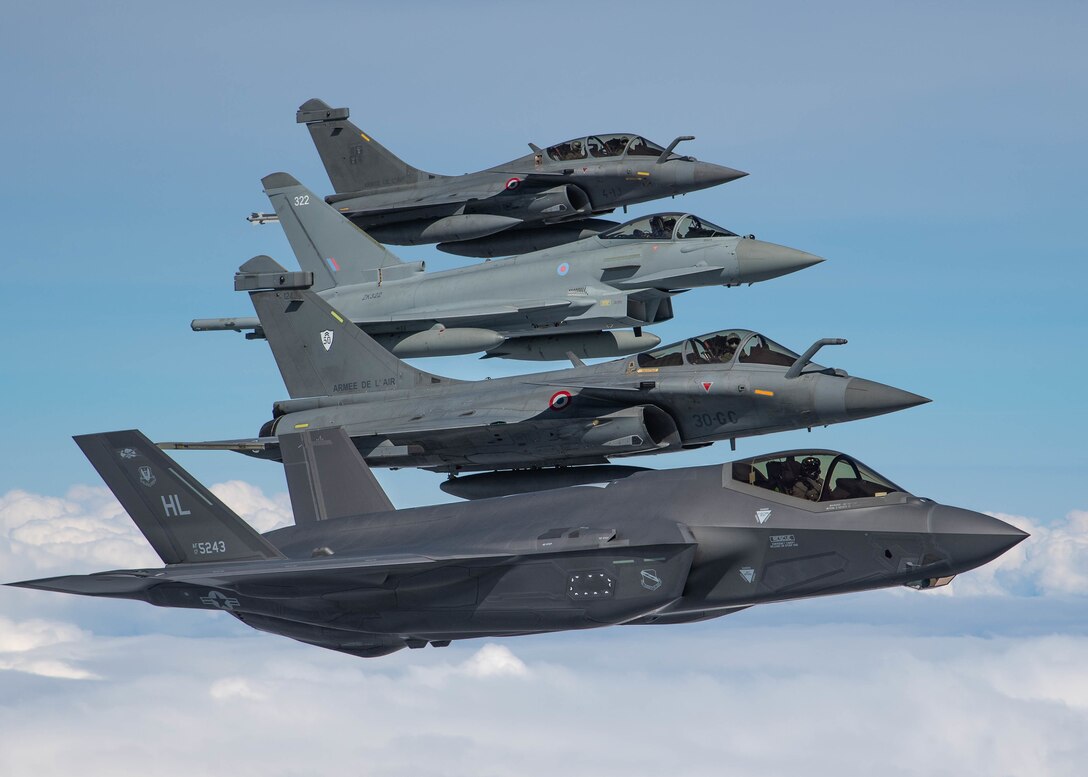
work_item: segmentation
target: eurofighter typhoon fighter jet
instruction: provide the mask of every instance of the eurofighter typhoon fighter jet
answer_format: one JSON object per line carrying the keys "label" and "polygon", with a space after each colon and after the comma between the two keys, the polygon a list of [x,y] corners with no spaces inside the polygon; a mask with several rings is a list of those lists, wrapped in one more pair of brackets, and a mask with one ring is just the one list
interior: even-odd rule
{"label": "eurofighter typhoon fighter jet", "polygon": [[[793,451],[713,466],[642,472],[603,487],[571,487],[538,493],[396,511],[342,429],[285,434],[282,443],[295,525],[259,535],[186,471],[136,430],[76,437],[77,443],[166,565],[12,583],[24,588],[145,601],[158,606],[225,611],[253,628],[357,656],[376,657],[404,648],[441,647],[459,639],[503,637],[616,625],[672,624],[708,620],[761,603],[898,586],[930,588],[998,557],[1028,535],[998,519],[915,496],[851,457],[830,451]],[[774,473],[798,464],[810,466],[806,496],[772,486]]]}
{"label": "eurofighter typhoon fighter jet", "polygon": [[[442,251],[467,256],[493,257],[542,249],[581,239],[615,226],[617,222],[591,218],[619,207],[708,188],[743,177],[746,173],[673,153],[676,145],[692,136],[677,137],[666,149],[632,133],[597,135],[571,140],[542,149],[530,143],[532,153],[482,171],[458,176],[431,174],[405,163],[348,120],[348,108],[335,109],[314,98],[301,106],[295,120],[307,125],[336,193],[325,199],[380,242],[402,245],[437,243]],[[250,220],[260,222],[270,219],[265,214],[252,214]]]}
{"label": "eurofighter typhoon fighter jet", "polygon": [[[635,220],[596,236],[560,247],[439,272],[426,272],[423,262],[404,263],[287,174],[277,172],[262,180],[302,270],[313,272],[316,290],[385,347],[401,357],[453,355],[485,351],[488,356],[532,360],[563,359],[568,351],[585,358],[610,357],[652,348],[661,341],[640,328],[673,318],[673,296],[680,291],[703,286],[734,286],[772,279],[820,263],[820,256],[740,236],[690,214],[666,213]],[[253,318],[194,319],[193,330],[254,330],[260,337],[259,322]]]}
{"label": "eurofighter typhoon fighter jet", "polygon": [[371,466],[418,467],[455,474],[468,471],[535,468],[531,471],[460,477],[442,485],[448,492],[469,498],[614,479],[624,467],[568,467],[607,463],[610,458],[705,446],[715,441],[837,423],[879,415],[930,401],[923,397],[810,362],[820,347],[846,341],[821,339],[800,355],[755,332],[741,329],[723,330],[616,361],[542,373],[477,381],[460,381],[423,372],[389,354],[322,297],[306,289],[310,273],[289,273],[266,255],[246,262],[236,277],[236,288],[248,290],[291,399],[276,404],[258,439],[192,443],[162,443],[163,448],[228,449],[268,458],[281,458],[283,436],[301,429],[344,428]]}

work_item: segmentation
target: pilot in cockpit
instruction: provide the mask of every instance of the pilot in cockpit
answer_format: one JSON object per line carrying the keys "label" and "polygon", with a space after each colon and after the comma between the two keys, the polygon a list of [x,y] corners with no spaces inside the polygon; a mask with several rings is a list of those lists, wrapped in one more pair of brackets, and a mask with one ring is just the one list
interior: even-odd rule
{"label": "pilot in cockpit", "polygon": [[651,234],[650,236],[655,239],[670,239],[675,225],[675,219],[663,216],[653,216],[650,220]]}
{"label": "pilot in cockpit", "polygon": [[[811,501],[818,501],[823,488],[823,481],[821,477],[821,465],[819,459],[813,456],[807,456],[801,462],[801,471],[795,488],[795,494]],[[804,493],[800,495],[796,492],[803,489]]]}
{"label": "pilot in cockpit", "polygon": [[740,337],[735,333],[730,333],[727,335],[717,335],[705,341],[706,349],[712,363],[725,363],[730,361],[735,353],[740,344]]}

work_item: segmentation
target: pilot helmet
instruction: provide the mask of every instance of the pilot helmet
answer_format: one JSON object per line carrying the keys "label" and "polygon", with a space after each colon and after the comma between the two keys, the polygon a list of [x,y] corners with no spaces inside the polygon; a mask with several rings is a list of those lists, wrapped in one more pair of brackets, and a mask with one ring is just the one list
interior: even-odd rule
{"label": "pilot helmet", "polygon": [[801,471],[804,476],[810,478],[817,478],[820,476],[821,466],[819,459],[813,456],[808,456],[803,459],[801,463]]}

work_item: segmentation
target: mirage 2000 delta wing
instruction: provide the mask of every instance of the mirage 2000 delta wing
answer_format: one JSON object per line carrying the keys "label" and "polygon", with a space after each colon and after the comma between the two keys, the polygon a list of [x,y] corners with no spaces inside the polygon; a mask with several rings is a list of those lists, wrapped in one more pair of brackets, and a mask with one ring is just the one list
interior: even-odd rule
{"label": "mirage 2000 delta wing", "polygon": [[303,429],[344,427],[371,466],[425,468],[449,473],[508,470],[451,479],[442,488],[456,495],[471,498],[613,479],[636,469],[605,465],[611,458],[674,451],[726,440],[867,418],[929,402],[924,397],[821,366],[810,361],[820,347],[846,341],[821,339],[800,355],[755,332],[741,329],[723,330],[615,361],[522,376],[462,382],[418,370],[393,356],[318,295],[306,289],[309,273],[289,273],[267,256],[247,261],[236,277],[236,287],[248,289],[291,399],[275,403],[272,417],[256,439],[190,443],[161,443],[164,448],[234,450],[261,457],[281,458],[283,435]]}
{"label": "mirage 2000 delta wing", "polygon": [[[737,235],[688,213],[664,213],[636,220],[599,235],[556,248],[439,272],[426,272],[423,262],[405,263],[286,173],[275,173],[262,180],[302,270],[314,273],[316,291],[386,348],[402,358],[485,352],[488,356],[532,360],[563,359],[568,351],[584,358],[614,357],[655,347],[660,339],[641,328],[673,318],[673,295],[695,287],[747,285],[792,273],[823,261],[812,254]],[[261,330],[255,318],[194,319],[193,330]]]}
{"label": "mirage 2000 delta wing", "polygon": [[[225,611],[253,628],[357,656],[375,657],[401,649],[448,646],[451,640],[504,637],[616,625],[664,625],[708,620],[763,603],[899,586],[930,589],[994,559],[1026,538],[1027,534],[993,517],[915,497],[852,457],[826,450],[792,451],[719,465],[639,473],[601,488],[574,487],[496,499],[395,510],[342,429],[285,434],[282,441],[295,524],[260,536],[138,431],[116,432],[78,437],[78,443],[167,566],[30,580],[11,584],[30,589],[145,601],[158,606]],[[780,492],[771,487],[771,476],[795,463],[809,464],[808,491]]]}
{"label": "mirage 2000 delta wing", "polygon": [[[325,199],[380,242],[404,245],[437,243],[440,250],[465,256],[493,257],[544,249],[588,237],[616,226],[616,222],[592,217],[617,208],[704,189],[741,178],[747,173],[673,153],[678,143],[695,138],[681,135],[665,148],[631,133],[615,133],[578,138],[543,149],[529,143],[532,153],[478,172],[454,176],[427,173],[404,162],[348,120],[348,108],[333,108],[317,98],[302,104],[295,118],[307,126],[336,192]],[[266,214],[252,214],[250,220],[260,223],[271,219]]]}

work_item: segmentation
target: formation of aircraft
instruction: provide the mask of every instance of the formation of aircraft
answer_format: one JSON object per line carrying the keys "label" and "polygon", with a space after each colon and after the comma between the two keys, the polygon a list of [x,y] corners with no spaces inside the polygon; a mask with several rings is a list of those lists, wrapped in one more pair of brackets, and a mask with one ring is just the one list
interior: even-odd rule
{"label": "formation of aircraft", "polygon": [[[768,602],[897,586],[931,589],[994,559],[1028,536],[998,519],[918,497],[848,454],[814,448],[752,456],[723,464],[658,471],[615,461],[778,432],[858,420],[924,404],[924,397],[813,362],[819,350],[847,342],[821,336],[800,354],[749,328],[723,329],[666,345],[644,328],[674,317],[674,296],[691,288],[759,283],[816,265],[821,257],[733,233],[691,213],[665,211],[618,224],[594,218],[615,208],[727,182],[746,174],[674,154],[679,137],[664,149],[634,134],[588,135],[477,173],[455,177],[432,175],[405,164],[348,120],[348,112],[312,99],[299,108],[337,192],[323,200],[283,172],[262,180],[276,215],[254,214],[253,221],[279,221],[301,268],[290,271],[268,256],[253,257],[235,273],[235,289],[248,293],[256,316],[193,320],[194,330],[237,330],[267,341],[289,394],[254,438],[153,443],[135,429],[80,436],[75,440],[165,565],[9,583],[26,588],[227,612],[253,628],[357,656],[370,657],[464,639],[524,635],[607,626],[680,624],[710,619]],[[231,450],[283,463],[295,524],[259,535],[162,449]],[[482,353],[487,357],[570,361],[570,367],[486,381],[462,381],[419,370],[401,357]],[[448,475],[442,489],[466,501],[397,511],[370,469],[418,467]],[[396,257],[380,243],[428,243],[467,256],[517,255],[439,273]],[[587,365],[583,358],[622,357]]]}

